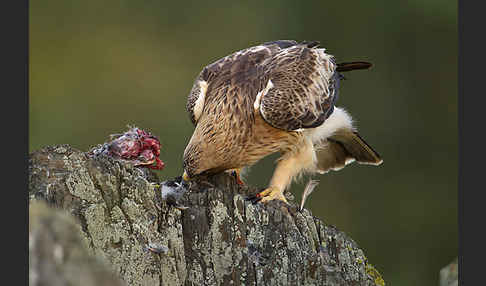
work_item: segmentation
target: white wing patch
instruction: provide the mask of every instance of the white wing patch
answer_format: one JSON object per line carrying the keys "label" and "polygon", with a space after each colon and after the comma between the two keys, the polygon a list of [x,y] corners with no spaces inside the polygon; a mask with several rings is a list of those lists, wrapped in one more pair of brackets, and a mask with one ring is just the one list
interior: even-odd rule
{"label": "white wing patch", "polygon": [[195,103],[193,110],[195,121],[197,122],[202,113],[204,105],[205,99],[205,97],[207,90],[208,85],[206,81],[199,81],[198,83],[200,88],[198,98]]}
{"label": "white wing patch", "polygon": [[262,90],[263,91],[258,92],[257,96],[254,102],[254,107],[255,111],[259,110],[262,96],[266,95],[270,89],[274,87],[274,86],[271,80],[269,80],[266,87]]}

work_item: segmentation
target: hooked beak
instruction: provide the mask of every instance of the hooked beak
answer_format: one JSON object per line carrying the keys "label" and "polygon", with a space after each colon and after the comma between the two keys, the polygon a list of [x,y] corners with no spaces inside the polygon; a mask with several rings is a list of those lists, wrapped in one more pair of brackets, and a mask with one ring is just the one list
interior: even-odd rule
{"label": "hooked beak", "polygon": [[190,177],[188,175],[186,171],[184,171],[183,176],[182,175],[183,180],[187,182],[188,181],[190,181]]}

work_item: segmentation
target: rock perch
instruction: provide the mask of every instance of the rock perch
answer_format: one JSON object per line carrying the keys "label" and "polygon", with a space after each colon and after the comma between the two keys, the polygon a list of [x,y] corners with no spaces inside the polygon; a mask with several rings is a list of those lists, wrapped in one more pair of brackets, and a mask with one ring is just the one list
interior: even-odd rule
{"label": "rock perch", "polygon": [[[38,201],[45,201],[52,208],[63,209],[74,217],[79,226],[76,230],[80,236],[80,247],[87,246],[91,254],[101,260],[128,285],[384,285],[384,281],[376,269],[368,261],[363,251],[349,236],[315,217],[306,208],[301,212],[296,204],[290,200],[290,208],[277,201],[266,204],[252,204],[247,197],[258,192],[256,188],[238,185],[233,177],[227,174],[222,174],[192,182],[178,203],[186,208],[179,208],[162,198],[157,175],[149,169],[136,167],[103,155],[93,157],[66,144],[43,148],[30,154],[29,165],[29,193],[31,205]],[[34,260],[38,253],[28,252]]]}

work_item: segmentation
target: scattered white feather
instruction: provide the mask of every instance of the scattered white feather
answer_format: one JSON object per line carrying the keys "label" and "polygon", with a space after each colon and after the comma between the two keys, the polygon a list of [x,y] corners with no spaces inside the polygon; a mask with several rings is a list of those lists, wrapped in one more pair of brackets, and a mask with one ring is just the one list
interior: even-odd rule
{"label": "scattered white feather", "polygon": [[314,190],[317,185],[318,185],[319,181],[315,180],[309,180],[309,181],[306,186],[303,193],[301,202],[300,207],[301,212],[305,203],[305,202],[309,196]]}

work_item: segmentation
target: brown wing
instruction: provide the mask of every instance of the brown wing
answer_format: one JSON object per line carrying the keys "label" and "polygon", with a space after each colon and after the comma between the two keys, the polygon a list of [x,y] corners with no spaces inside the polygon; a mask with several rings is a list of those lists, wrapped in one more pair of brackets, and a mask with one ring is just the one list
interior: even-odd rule
{"label": "brown wing", "polygon": [[267,65],[265,75],[274,85],[261,97],[260,112],[265,121],[274,127],[289,131],[297,130],[303,128],[312,128],[321,125],[329,116],[333,112],[334,104],[337,98],[339,75],[336,71],[336,65],[332,56],[325,53],[323,49],[316,48],[314,43],[291,46],[278,52]]}
{"label": "brown wing", "polygon": [[[275,43],[268,43],[239,51],[225,57],[205,67],[200,73],[196,79],[187,100],[186,108],[190,116],[191,121],[196,125],[197,121],[195,110],[196,104],[201,95],[200,82],[204,82],[208,85],[205,91],[205,104],[204,108],[207,112],[216,113],[221,112],[231,106],[230,110],[234,110],[236,114],[244,116],[241,120],[249,119],[253,119],[252,105],[257,93],[265,83],[264,74],[264,66],[281,48]],[[292,45],[292,41],[277,41],[280,42],[288,42]],[[209,111],[207,106],[210,106]]]}
{"label": "brown wing", "polygon": [[286,130],[295,130],[301,128],[308,128],[320,126],[332,112],[337,95],[338,75],[335,71],[336,66],[332,57],[324,53],[324,49],[318,49],[315,42],[298,44],[297,42],[288,40],[270,42],[233,53],[205,67],[198,76],[189,95],[186,106],[192,122],[197,123],[196,103],[201,95],[201,82],[207,83],[207,87],[205,91],[204,112],[216,116],[220,113],[230,111],[231,121],[235,124],[244,120],[250,122],[254,120],[253,106],[258,93],[266,88],[270,79],[273,84],[273,88],[263,95],[261,101],[260,112],[265,121],[274,127]]}

